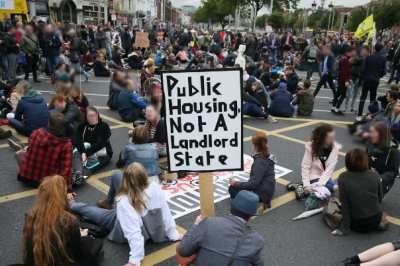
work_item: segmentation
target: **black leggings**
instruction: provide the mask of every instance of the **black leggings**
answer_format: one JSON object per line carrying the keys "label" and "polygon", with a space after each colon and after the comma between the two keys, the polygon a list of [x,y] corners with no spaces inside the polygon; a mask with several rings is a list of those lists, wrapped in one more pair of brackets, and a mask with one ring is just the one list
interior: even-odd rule
{"label": "black leggings", "polygon": [[314,97],[316,97],[319,92],[320,88],[325,84],[328,83],[329,86],[332,91],[333,95],[333,106],[335,106],[337,101],[337,94],[335,86],[333,80],[332,76],[327,74],[324,74],[321,78],[317,85],[317,86],[314,92]]}
{"label": "black leggings", "polygon": [[362,93],[360,99],[359,109],[358,112],[358,116],[361,116],[363,113],[364,106],[366,98],[367,98],[368,92],[370,93],[370,104],[376,101],[377,91],[377,89],[379,85],[379,79],[378,81],[372,80],[365,80],[363,83]]}

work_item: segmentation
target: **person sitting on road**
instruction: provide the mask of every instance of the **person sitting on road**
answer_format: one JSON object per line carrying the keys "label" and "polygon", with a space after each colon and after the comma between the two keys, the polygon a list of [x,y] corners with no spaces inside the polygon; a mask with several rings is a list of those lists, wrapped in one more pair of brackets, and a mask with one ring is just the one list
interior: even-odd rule
{"label": "person sitting on road", "polygon": [[151,143],[159,143],[157,144],[165,145],[167,141],[167,133],[164,120],[153,105],[149,105],[146,107],[145,114],[146,122],[145,126],[147,130],[148,134],[148,142]]}
{"label": "person sitting on road", "polygon": [[250,173],[250,177],[248,181],[244,182],[238,182],[231,178],[230,183],[229,191],[231,198],[235,198],[238,192],[242,190],[248,190],[256,193],[259,197],[262,203],[262,211],[266,209],[271,207],[271,201],[275,191],[275,187],[276,183],[275,178],[275,161],[273,155],[270,154],[267,144],[268,144],[268,140],[266,134],[261,132],[259,132],[252,136],[252,145],[253,157],[254,161]]}
{"label": "person sitting on road", "polygon": [[110,84],[109,89],[109,95],[107,103],[107,106],[112,110],[117,110],[118,108],[118,97],[120,93],[124,88],[126,85],[126,78],[125,80],[126,75],[123,71],[115,70],[113,73]]}
{"label": "person sitting on road", "polygon": [[271,93],[270,97],[271,99],[271,103],[269,109],[269,113],[274,116],[281,117],[292,117],[294,113],[294,108],[291,103],[293,99],[293,97],[291,93],[287,90],[287,86],[286,83],[282,82],[279,85],[278,89],[277,89]]}
{"label": "person sitting on road", "polygon": [[314,106],[314,99],[312,90],[310,89],[311,85],[311,83],[308,79],[303,82],[303,88],[298,91],[293,102],[293,105],[297,106],[297,115],[302,116],[311,116]]}
{"label": "person sitting on road", "polygon": [[148,105],[146,101],[137,94],[133,80],[129,79],[126,81],[127,85],[126,88],[123,89],[118,96],[118,111],[122,121],[127,122],[134,122],[144,118],[144,111],[147,105]]}
{"label": "person sitting on road", "polygon": [[335,187],[335,183],[332,179],[333,175],[338,159],[339,151],[342,146],[335,141],[335,132],[333,127],[328,124],[324,124],[319,126],[312,131],[311,141],[305,144],[305,152],[302,160],[301,167],[302,180],[305,192],[310,193],[313,186],[324,186],[331,192],[333,192]]}
{"label": "person sitting on road", "polygon": [[141,89],[142,94],[144,95],[145,88],[144,87],[146,80],[154,76],[155,70],[155,64],[153,59],[149,58],[144,63],[144,68],[141,73],[140,77]]}
{"label": "person sitting on road", "polygon": [[111,132],[109,125],[101,120],[98,110],[94,107],[87,107],[86,122],[82,124],[78,127],[76,136],[75,138],[77,151],[74,150],[74,171],[83,174],[83,168],[93,173],[106,166],[111,160],[113,153],[112,147],[110,142]]}
{"label": "person sitting on road", "polygon": [[29,138],[27,148],[23,150],[19,150],[17,154],[20,161],[18,175],[18,180],[33,186],[38,186],[44,177],[54,175],[60,175],[64,177],[67,185],[71,188],[73,183],[71,176],[72,170],[72,143],[70,139],[65,137],[65,124],[64,115],[59,112],[52,112],[49,119],[48,128],[41,128],[34,131]]}
{"label": "person sitting on road", "polygon": [[68,96],[71,101],[72,102],[79,108],[83,116],[84,115],[85,117],[86,113],[86,110],[89,105],[89,100],[81,90],[79,87],[75,86],[73,86],[69,92],[69,94]]}
{"label": "person sitting on road", "polygon": [[342,221],[339,229],[335,230],[334,234],[340,235],[349,233],[350,229],[354,231],[364,233],[376,230],[384,230],[388,224],[382,211],[382,189],[379,175],[375,172],[369,169],[368,154],[363,150],[357,148],[346,152],[345,162],[347,171],[341,174],[338,179],[339,197],[341,204]]}
{"label": "person sitting on road", "polygon": [[[74,213],[79,215],[83,218],[100,226],[110,232],[108,239],[118,243],[124,243],[128,242],[130,248],[128,265],[140,265],[145,253],[144,247],[146,242],[150,240],[154,243],[160,243],[168,241],[178,241],[181,237],[176,228],[176,224],[167,203],[166,195],[159,185],[154,182],[150,182],[143,166],[138,163],[132,163],[123,172],[117,171],[112,174],[110,187],[106,200],[101,200],[97,203],[99,207],[91,206],[85,203],[76,202],[75,200],[70,200],[70,208]],[[154,228],[162,229],[154,231]],[[114,202],[116,206],[113,209]]]}
{"label": "person sitting on road", "polygon": [[97,77],[109,77],[110,75],[110,71],[107,67],[105,63],[105,59],[103,54],[102,56],[102,53],[98,53],[97,55],[96,53],[96,59],[93,65],[93,67],[94,75]]}
{"label": "person sitting on road", "polygon": [[259,197],[253,192],[243,190],[239,192],[231,202],[231,215],[227,215],[222,217],[213,217],[203,218],[198,215],[194,224],[187,233],[183,236],[182,240],[177,247],[178,264],[182,260],[187,263],[189,256],[196,256],[192,265],[196,266],[209,265],[264,265],[263,259],[261,255],[265,244],[263,237],[249,226],[250,219],[257,214],[257,207],[259,203]]}
{"label": "person sitting on road", "polygon": [[39,95],[36,91],[32,89],[31,85],[26,81],[21,81],[21,90],[23,95],[21,99],[18,103],[16,108],[14,117],[9,116],[9,125],[15,129],[19,133],[29,137],[34,130],[47,126],[49,118],[49,113],[46,102],[43,97]]}
{"label": "person sitting on road", "polygon": [[398,262],[400,261],[400,242],[398,239],[397,241],[389,242],[382,244],[378,245],[363,252],[357,255],[348,258],[343,261],[344,266],[361,266],[359,265],[366,266],[399,266]]}
{"label": "person sitting on road", "polygon": [[91,242],[87,237],[89,231],[80,229],[79,220],[72,214],[68,211],[67,190],[67,185],[63,177],[58,175],[45,177],[38,190],[37,200],[25,218],[25,223],[23,229],[23,259],[24,265],[79,265],[96,265],[85,250],[90,250]]}
{"label": "person sitting on road", "polygon": [[388,193],[394,184],[396,178],[399,174],[400,158],[400,154],[398,150],[398,144],[392,142],[390,130],[386,124],[381,122],[372,124],[370,127],[368,139],[367,150],[369,160],[369,164],[370,168],[374,170],[379,174],[382,181],[382,188],[384,197]]}
{"label": "person sitting on road", "polygon": [[400,101],[396,101],[392,108],[392,112],[388,120],[389,120],[389,124],[390,130],[394,140],[395,141],[398,143],[400,143]]}
{"label": "person sitting on road", "polygon": [[294,67],[290,65],[291,66],[287,66],[285,70],[285,77],[287,85],[287,89],[292,95],[296,93],[298,89],[299,78],[295,71],[295,69]]}
{"label": "person sitting on road", "polygon": [[83,116],[78,107],[74,102],[68,100],[67,96],[56,94],[51,100],[48,107],[51,112],[58,111],[56,112],[61,112],[64,116],[65,121],[66,125],[66,136],[73,138],[79,125],[84,121]]}
{"label": "person sitting on road", "polygon": [[400,89],[399,85],[391,85],[390,88],[391,89],[384,94],[386,95],[379,96],[377,99],[379,103],[380,101],[381,107],[389,116],[391,110],[390,102],[393,102],[393,100],[395,101],[400,98]]}
{"label": "person sitting on road", "polygon": [[159,157],[157,146],[152,143],[148,143],[149,137],[147,128],[143,125],[139,125],[134,128],[130,133],[132,143],[128,143],[123,150],[119,159],[118,166],[122,168],[127,166],[134,162],[138,162],[145,168],[146,172],[151,180],[159,183],[159,179],[160,169],[158,161]]}

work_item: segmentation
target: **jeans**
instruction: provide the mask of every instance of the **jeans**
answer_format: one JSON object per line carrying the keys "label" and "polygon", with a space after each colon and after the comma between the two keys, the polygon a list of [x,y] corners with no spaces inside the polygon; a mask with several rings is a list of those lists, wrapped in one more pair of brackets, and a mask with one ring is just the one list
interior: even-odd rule
{"label": "jeans", "polygon": [[[75,213],[79,215],[86,220],[94,223],[110,231],[113,229],[116,221],[116,210],[114,209],[109,210],[100,208],[95,206],[91,206],[85,203],[70,201],[70,209]],[[116,171],[112,173],[111,182],[109,190],[106,201],[110,204],[113,204],[117,190],[118,190],[122,181],[122,172]]]}
{"label": "jeans", "polygon": [[56,67],[59,62],[59,57],[57,56],[48,56],[47,59],[47,64],[48,70],[50,75],[54,73]]}
{"label": "jeans", "polygon": [[20,121],[14,118],[10,119],[9,120],[9,125],[17,131],[17,132],[26,136],[29,137],[32,132],[32,131],[27,129],[23,122]]}
{"label": "jeans", "polygon": [[256,104],[252,102],[245,102],[243,106],[243,112],[246,116],[247,115],[254,117],[260,117],[267,118],[268,116],[269,115],[265,112],[264,112],[262,108]]}
{"label": "jeans", "polygon": [[347,93],[345,103],[345,109],[348,110],[350,104],[350,109],[353,110],[354,110],[354,105],[357,98],[359,94],[360,88],[360,80],[358,79],[354,80],[353,81],[353,82],[349,88],[347,89]]}
{"label": "jeans", "polygon": [[5,62],[6,80],[12,80],[16,78],[17,61],[18,57],[17,54],[11,53],[12,54],[7,54],[5,60],[6,58]]}
{"label": "jeans", "polygon": [[75,70],[76,74],[82,74],[85,76],[86,82],[89,78],[89,73],[86,72],[83,68],[80,63],[71,63],[71,67]]}
{"label": "jeans", "polygon": [[365,102],[366,99],[369,91],[370,94],[370,104],[376,101],[377,91],[377,89],[379,85],[379,80],[375,81],[376,80],[365,80],[363,84],[362,92],[361,94],[360,101],[359,105],[358,116],[362,116]]}

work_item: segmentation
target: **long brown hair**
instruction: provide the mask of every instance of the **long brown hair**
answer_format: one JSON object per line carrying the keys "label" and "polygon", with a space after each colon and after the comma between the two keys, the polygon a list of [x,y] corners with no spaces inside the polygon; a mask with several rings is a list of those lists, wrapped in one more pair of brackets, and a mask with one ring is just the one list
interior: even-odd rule
{"label": "long brown hair", "polygon": [[389,128],[385,123],[381,122],[378,122],[371,125],[378,133],[379,137],[379,141],[376,145],[377,147],[381,149],[385,149],[389,147],[391,142],[392,136]]}
{"label": "long brown hair", "polygon": [[[60,230],[69,226],[74,222],[74,216],[68,212],[67,191],[67,186],[63,177],[58,175],[54,176],[46,177],[39,186],[37,198],[36,202],[27,216],[23,231],[23,250],[24,260],[25,262],[29,253],[28,249],[33,247],[33,256],[34,264],[38,266],[50,266],[56,264],[55,258],[51,251],[57,250],[57,254],[62,258],[63,262],[72,263],[73,259],[68,255],[65,249],[65,237]],[[32,247],[30,244],[30,238],[32,241]]]}
{"label": "long brown hair", "polygon": [[262,156],[266,158],[267,157],[270,155],[269,150],[267,145],[268,143],[268,141],[266,133],[262,132],[258,132],[252,136],[252,143],[257,153],[261,154]]}
{"label": "long brown hair", "polygon": [[328,134],[334,130],[333,126],[328,124],[322,124],[313,130],[312,133],[311,139],[312,145],[312,154],[314,158],[318,157],[323,153],[324,145],[325,140]]}
{"label": "long brown hair", "polygon": [[147,175],[145,170],[140,163],[132,163],[124,170],[122,182],[118,194],[119,196],[123,195],[127,196],[131,204],[135,210],[141,213],[146,207],[146,203],[144,197],[144,190],[148,187],[149,183]]}

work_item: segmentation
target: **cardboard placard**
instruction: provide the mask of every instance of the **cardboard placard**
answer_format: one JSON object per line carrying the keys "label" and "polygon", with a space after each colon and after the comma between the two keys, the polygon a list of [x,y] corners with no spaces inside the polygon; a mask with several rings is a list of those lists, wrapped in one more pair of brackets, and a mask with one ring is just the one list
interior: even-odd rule
{"label": "cardboard placard", "polygon": [[169,168],[170,172],[183,171],[203,172],[237,170],[243,170],[242,129],[242,69],[216,69],[214,70],[184,71],[162,72],[162,81],[165,98],[167,138],[167,147],[169,162]]}
{"label": "cardboard placard", "polygon": [[146,32],[136,32],[135,39],[134,47],[137,48],[148,48],[150,46],[150,42],[148,37],[148,33]]}

